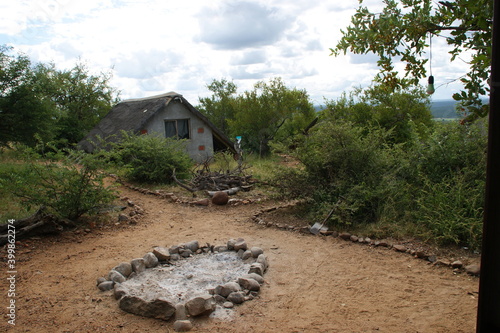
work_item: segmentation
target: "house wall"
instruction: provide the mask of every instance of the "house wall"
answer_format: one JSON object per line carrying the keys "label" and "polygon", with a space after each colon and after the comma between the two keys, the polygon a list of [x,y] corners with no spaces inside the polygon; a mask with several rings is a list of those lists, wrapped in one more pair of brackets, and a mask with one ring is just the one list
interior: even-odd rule
{"label": "house wall", "polygon": [[190,119],[190,138],[187,142],[187,151],[190,157],[197,162],[203,162],[209,157],[213,155],[213,138],[211,129],[200,119],[190,112],[188,108],[183,104],[176,101],[172,101],[162,110],[158,112],[149,120],[144,129],[150,134],[157,133],[164,137],[165,137],[165,120]]}

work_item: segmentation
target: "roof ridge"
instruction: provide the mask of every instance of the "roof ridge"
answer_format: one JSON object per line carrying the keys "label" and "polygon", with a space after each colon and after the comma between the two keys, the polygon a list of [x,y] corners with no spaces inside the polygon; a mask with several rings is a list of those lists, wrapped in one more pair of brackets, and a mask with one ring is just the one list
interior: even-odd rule
{"label": "roof ridge", "polygon": [[120,101],[119,103],[130,102],[142,101],[160,98],[165,97],[182,97],[182,95],[172,91],[166,93],[152,96],[139,98],[128,99]]}

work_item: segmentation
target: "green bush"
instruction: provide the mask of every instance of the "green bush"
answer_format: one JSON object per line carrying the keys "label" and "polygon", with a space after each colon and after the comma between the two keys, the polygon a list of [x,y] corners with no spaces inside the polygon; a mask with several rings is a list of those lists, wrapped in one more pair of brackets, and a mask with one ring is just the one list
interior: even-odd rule
{"label": "green bush", "polygon": [[[57,216],[74,220],[85,214],[96,214],[102,208],[110,204],[115,198],[113,189],[105,186],[103,181],[104,175],[97,169],[95,161],[84,156],[80,153],[74,152],[59,161],[52,161],[44,160],[30,152],[28,156],[15,167],[4,169],[0,176],[0,189],[20,198],[21,202],[28,210],[32,207],[44,206]],[[72,164],[75,159],[81,161],[81,165]]]}
{"label": "green bush", "polygon": [[102,151],[98,153],[110,165],[119,167],[123,169],[126,177],[133,181],[152,183],[170,183],[172,180],[172,175],[174,170],[178,178],[183,178],[187,176],[194,163],[185,151],[184,141],[169,139],[153,135],[136,135],[126,132],[122,132],[122,139],[117,143],[113,143],[111,151]]}

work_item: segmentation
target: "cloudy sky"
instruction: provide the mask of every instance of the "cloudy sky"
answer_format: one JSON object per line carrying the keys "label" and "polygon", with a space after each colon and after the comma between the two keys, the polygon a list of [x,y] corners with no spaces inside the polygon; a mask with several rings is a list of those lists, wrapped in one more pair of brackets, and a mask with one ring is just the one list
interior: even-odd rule
{"label": "cloudy sky", "polygon": [[[281,76],[287,86],[307,90],[314,104],[322,104],[325,99],[336,99],[344,92],[358,86],[368,86],[377,72],[376,59],[373,55],[348,55],[337,57],[330,56],[329,48],[333,48],[341,36],[340,29],[347,27],[358,4],[357,0],[334,0],[317,2],[308,0],[250,0],[244,1],[230,0],[84,0],[0,0],[0,44],[12,45],[16,51],[26,53],[34,62],[54,62],[59,69],[70,69],[79,61],[84,62],[92,73],[111,72],[113,77],[111,85],[121,91],[121,99],[144,97],[175,90],[196,105],[199,97],[211,96],[206,87],[214,79],[232,79],[240,92],[251,89],[255,82]],[[449,83],[465,73],[466,67],[463,62],[451,63],[441,41],[433,41],[433,72],[438,88],[432,99],[447,99],[461,87],[457,82]],[[379,8],[382,0],[370,0],[363,2],[370,8]]]}

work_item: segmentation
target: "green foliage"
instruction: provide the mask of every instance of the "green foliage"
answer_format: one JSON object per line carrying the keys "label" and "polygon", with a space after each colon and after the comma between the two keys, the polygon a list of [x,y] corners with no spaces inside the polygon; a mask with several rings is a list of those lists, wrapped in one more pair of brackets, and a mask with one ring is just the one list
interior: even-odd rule
{"label": "green foliage", "polygon": [[322,111],[323,116],[333,121],[342,120],[350,121],[355,125],[362,128],[379,127],[391,132],[389,140],[393,143],[398,143],[407,142],[415,129],[421,137],[425,134],[428,127],[433,126],[432,115],[429,107],[430,103],[428,96],[418,87],[404,91],[398,90],[395,92],[391,92],[379,85],[365,89],[358,88],[348,95],[344,94],[341,98],[336,101],[326,101],[326,109]]}
{"label": "green foliage", "polygon": [[220,81],[214,79],[207,87],[214,94],[208,98],[199,98],[200,105],[198,107],[199,111],[208,117],[215,126],[227,135],[229,134],[229,129],[228,120],[233,119],[236,112],[234,103],[237,90],[237,86],[233,82],[229,82],[225,79],[221,79]]}
{"label": "green foliage", "polygon": [[12,50],[4,46],[0,46],[0,145],[6,145],[10,142],[16,142],[33,146],[37,144],[37,136],[42,138],[44,142],[55,141],[60,146],[68,146],[77,142],[111,109],[111,105],[116,101],[115,90],[109,87],[110,76],[106,74],[95,76],[90,74],[84,65],[78,64],[70,70],[57,70],[54,64],[34,64],[25,56],[12,54]]}
{"label": "green foliage", "polygon": [[184,147],[185,141],[172,139],[151,135],[136,135],[122,131],[120,141],[112,144],[112,149],[108,151],[102,151],[95,153],[111,166],[116,166],[123,169],[127,178],[134,181],[153,183],[168,183],[172,181],[172,175],[175,169],[177,178],[182,178],[187,176],[192,166],[192,161],[185,151]]}
{"label": "green foliage", "polygon": [[329,111],[336,113],[324,115],[320,122],[312,130],[295,152],[304,167],[293,170],[286,169],[277,176],[276,182],[284,186],[282,193],[290,197],[303,197],[311,199],[310,209],[314,220],[322,219],[330,209],[335,208],[331,223],[337,228],[359,228],[363,225],[370,225],[363,230],[372,230],[374,237],[408,236],[404,232],[441,244],[454,244],[476,248],[480,246],[483,202],[485,180],[487,135],[486,126],[482,120],[465,126],[457,122],[445,122],[419,128],[412,120],[405,129],[404,142],[394,143],[394,128],[384,128],[371,121],[372,115],[367,112],[371,103],[345,105],[343,99],[337,105],[343,106]]}
{"label": "green foliage", "polygon": [[314,119],[315,115],[313,106],[310,102],[307,94],[305,90],[291,89],[287,88],[284,83],[280,78],[276,78],[267,83],[262,81],[255,84],[254,89],[246,92],[238,97],[236,102],[238,111],[233,119],[228,120],[231,128],[231,132],[233,136],[239,135],[243,137],[242,142],[243,148],[248,149],[259,154],[259,156],[267,155],[270,151],[269,145],[271,141],[277,139],[284,140],[294,135],[309,124]]}
{"label": "green foliage", "polygon": [[[29,210],[33,207],[44,206],[57,216],[74,220],[85,214],[97,214],[100,208],[104,207],[114,200],[114,191],[103,184],[104,175],[98,170],[96,161],[83,155],[79,152],[70,152],[68,156],[63,156],[60,150],[56,156],[62,159],[58,161],[43,160],[29,148],[24,161],[14,167],[4,169],[0,175],[0,189],[21,199],[22,204]],[[72,160],[79,160],[82,165],[75,165]]]}
{"label": "green foliage", "polygon": [[267,83],[263,81],[256,83],[252,91],[246,91],[242,94],[236,95],[237,87],[231,82],[224,80],[218,81],[214,80],[208,87],[214,94],[211,98],[201,98],[199,109],[216,125],[231,137],[242,136],[242,146],[245,150],[258,153],[261,157],[270,153],[270,143],[274,141],[288,143],[315,118],[315,111],[305,90],[291,89],[285,86],[281,78],[274,78]]}
{"label": "green foliage", "polygon": [[[379,58],[378,64],[380,71],[375,79],[392,89],[403,88],[414,85],[427,74],[425,67],[429,57],[425,55],[429,46],[428,34],[436,38],[445,38],[450,48],[450,61],[458,60],[463,55],[470,55],[469,70],[460,80],[464,85],[464,91],[454,94],[453,98],[460,102],[475,116],[485,116],[487,109],[479,98],[490,90],[487,82],[491,60],[493,0],[465,0],[433,2],[429,0],[385,0],[383,9],[373,12],[361,4],[351,19],[351,25],[342,31],[343,36],[336,46],[331,49],[333,55],[345,54],[349,51],[358,54],[375,53]],[[394,58],[400,60],[406,64],[403,77],[399,76],[393,65]]]}

